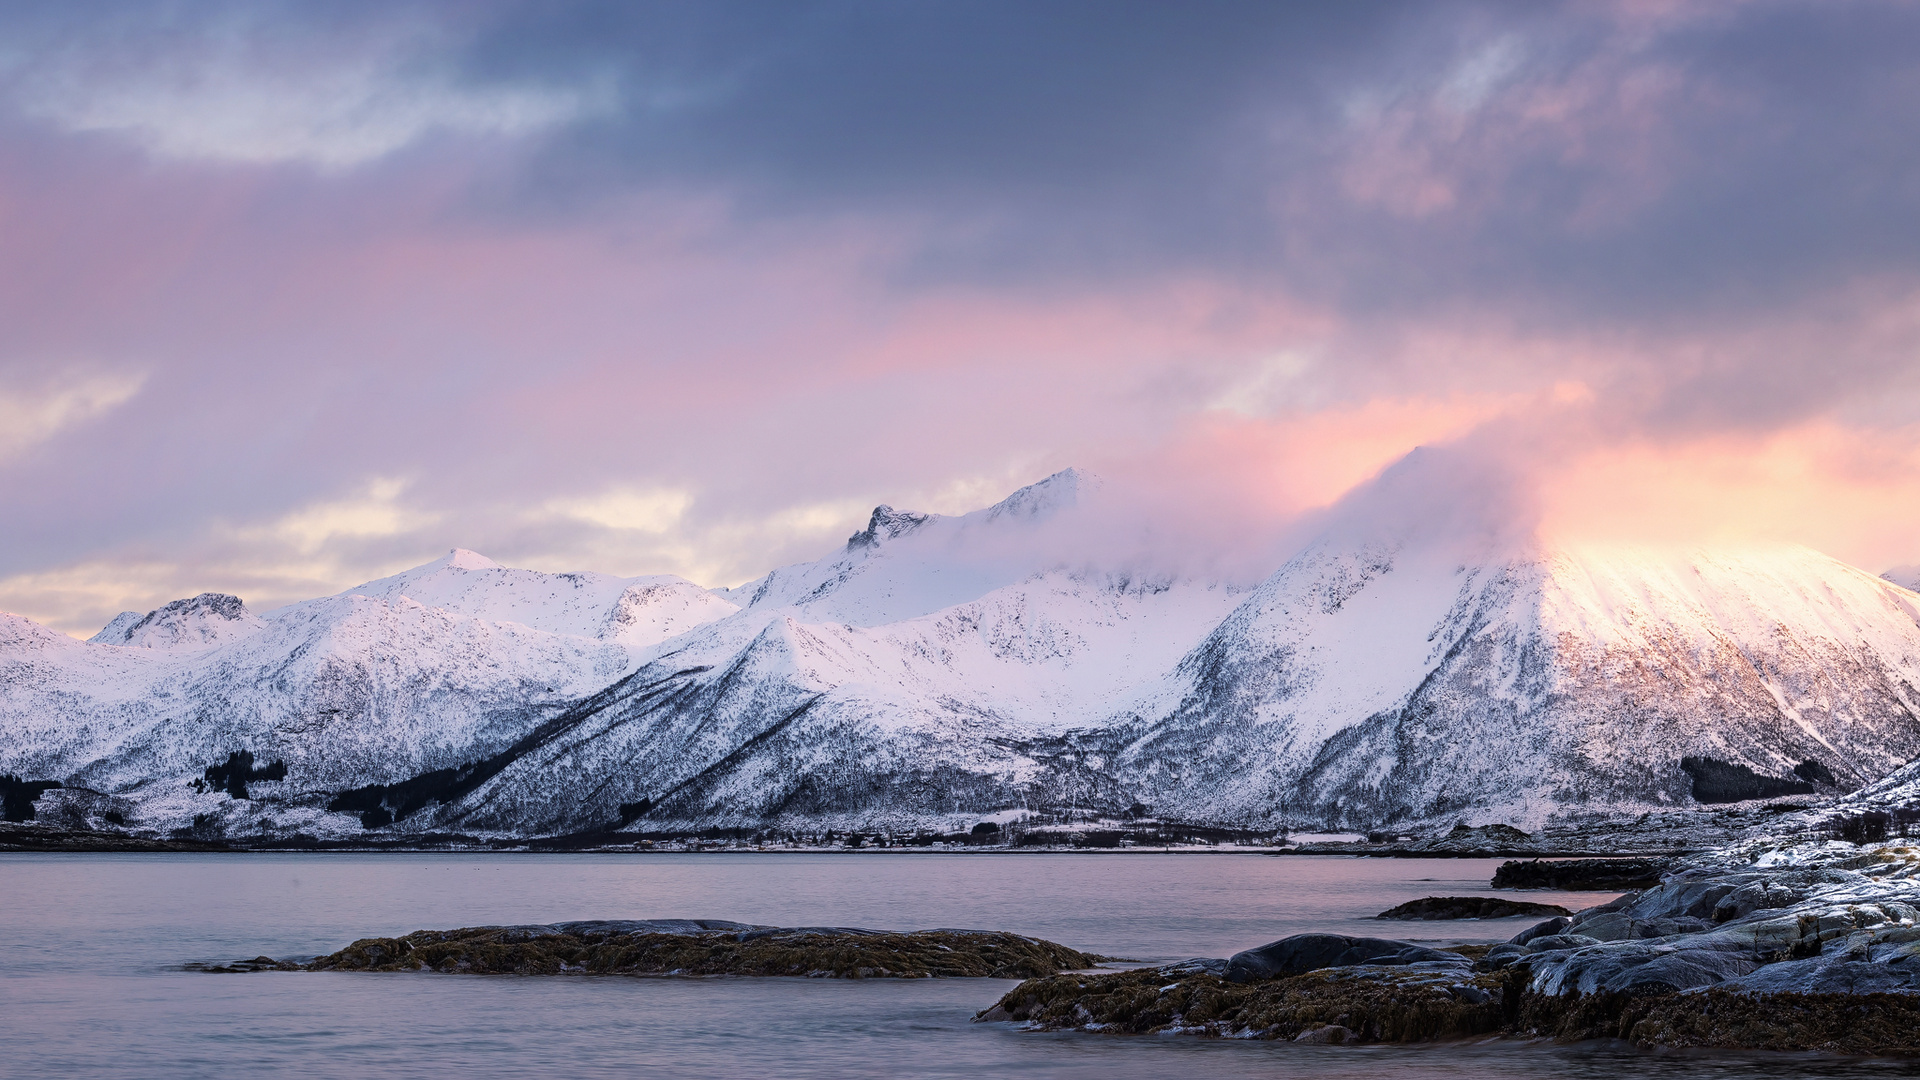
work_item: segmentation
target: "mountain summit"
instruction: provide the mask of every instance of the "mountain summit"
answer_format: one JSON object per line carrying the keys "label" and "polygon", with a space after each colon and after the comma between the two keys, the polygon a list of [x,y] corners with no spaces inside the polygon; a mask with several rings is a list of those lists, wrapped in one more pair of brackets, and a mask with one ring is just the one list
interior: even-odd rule
{"label": "mountain summit", "polygon": [[250,612],[237,596],[208,592],[189,599],[177,600],[147,613],[123,612],[89,640],[90,644],[113,645],[160,649],[199,648],[247,636],[263,627],[264,623]]}

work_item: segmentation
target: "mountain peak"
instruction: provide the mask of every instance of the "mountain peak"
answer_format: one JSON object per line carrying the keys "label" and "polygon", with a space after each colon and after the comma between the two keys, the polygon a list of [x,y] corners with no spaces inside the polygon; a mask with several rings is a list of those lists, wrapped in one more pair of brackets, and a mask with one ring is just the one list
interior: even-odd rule
{"label": "mountain peak", "polygon": [[847,550],[852,551],[858,548],[876,546],[886,540],[890,540],[911,532],[933,519],[935,515],[905,511],[898,511],[885,503],[874,508],[866,529],[850,536],[847,543]]}
{"label": "mountain peak", "polygon": [[1097,478],[1077,468],[1069,467],[1034,483],[1021,488],[983,512],[985,519],[990,521],[1003,517],[1022,517],[1037,518],[1076,505],[1081,495],[1099,486]]}
{"label": "mountain peak", "polygon": [[91,639],[88,643],[151,648],[175,648],[211,645],[249,634],[263,625],[262,621],[247,610],[240,598],[229,594],[207,592],[188,599],[177,600],[145,614],[124,611]]}
{"label": "mountain peak", "polygon": [[439,560],[427,565],[466,570],[478,570],[499,569],[501,565],[475,551],[455,547]]}

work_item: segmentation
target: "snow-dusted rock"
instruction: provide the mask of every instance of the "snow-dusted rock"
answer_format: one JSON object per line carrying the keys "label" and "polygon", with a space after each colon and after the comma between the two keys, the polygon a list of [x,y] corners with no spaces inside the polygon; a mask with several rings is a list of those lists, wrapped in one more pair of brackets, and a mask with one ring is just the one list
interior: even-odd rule
{"label": "snow-dusted rock", "polygon": [[1861,849],[1848,845],[1808,845],[1783,849],[1775,843],[1711,855],[1704,865],[1674,873],[1659,886],[1576,914],[1568,923],[1553,919],[1552,934],[1527,931],[1486,954],[1483,968],[1526,963],[1529,992],[1545,995],[1612,993],[1654,994],[1718,987],[1737,991],[1815,993],[1920,992],[1920,849],[1898,844]]}
{"label": "snow-dusted rock", "polygon": [[238,596],[208,592],[189,599],[177,600],[148,613],[121,612],[87,643],[163,649],[188,649],[201,648],[248,636],[264,627],[264,622],[247,610]]}

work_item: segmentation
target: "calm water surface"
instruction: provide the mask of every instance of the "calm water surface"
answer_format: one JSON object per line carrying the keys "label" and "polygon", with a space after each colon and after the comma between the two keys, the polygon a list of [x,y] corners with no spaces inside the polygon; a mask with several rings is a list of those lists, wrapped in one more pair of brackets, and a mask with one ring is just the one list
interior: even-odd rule
{"label": "calm water surface", "polygon": [[[911,855],[0,855],[0,1077],[259,1077],[268,1071],[371,1080],[394,1077],[1311,1077],[1395,1080],[1430,1077],[1882,1077],[1920,1074],[1909,1065],[1793,1056],[1653,1055],[1618,1047],[1515,1044],[1403,1048],[1347,1048],[1026,1032],[968,1021],[1014,983],[988,980],[872,981],[486,977],[296,973],[215,976],[179,971],[184,961],[324,954],[358,938],[432,928],[590,918],[709,917],[761,923],[1005,929],[1142,961],[1223,955],[1294,933],[1317,929],[1450,942],[1503,940],[1529,921],[1381,924],[1366,917],[1418,896],[1484,893],[1496,862],[1219,855]],[[1611,894],[1526,894],[1579,908]]]}

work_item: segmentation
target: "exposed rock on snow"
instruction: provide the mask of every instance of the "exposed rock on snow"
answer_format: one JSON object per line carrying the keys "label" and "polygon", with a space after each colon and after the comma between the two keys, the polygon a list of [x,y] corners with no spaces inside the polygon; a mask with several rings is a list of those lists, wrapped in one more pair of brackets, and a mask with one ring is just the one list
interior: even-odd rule
{"label": "exposed rock on snow", "polygon": [[247,636],[263,628],[265,623],[246,609],[239,597],[208,592],[190,599],[177,600],[148,613],[122,612],[87,643],[161,649],[186,649],[207,647]]}

